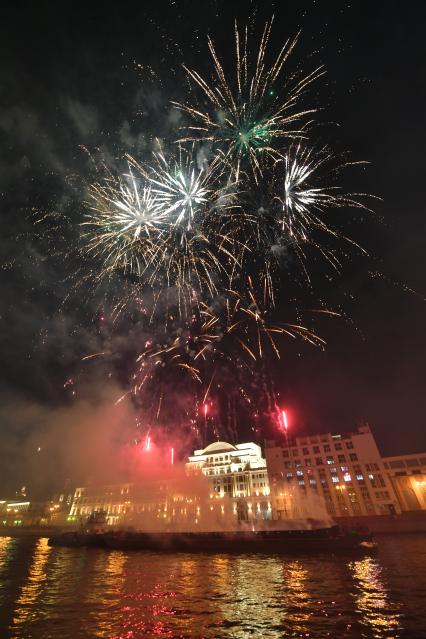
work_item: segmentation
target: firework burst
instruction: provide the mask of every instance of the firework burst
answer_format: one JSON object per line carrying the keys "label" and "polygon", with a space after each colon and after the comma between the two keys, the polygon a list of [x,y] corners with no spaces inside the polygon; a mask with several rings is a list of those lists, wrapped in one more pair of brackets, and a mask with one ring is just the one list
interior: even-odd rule
{"label": "firework burst", "polygon": [[332,151],[326,148],[315,150],[300,142],[289,148],[283,159],[278,160],[274,174],[275,182],[274,188],[278,194],[273,197],[281,204],[281,225],[283,232],[293,241],[303,243],[308,241],[314,230],[320,230],[330,235],[336,236],[336,231],[325,222],[324,215],[326,209],[335,208],[362,208],[367,210],[366,206],[356,198],[366,194],[344,194],[340,187],[324,184],[325,180],[330,179],[330,174],[340,172],[345,166],[364,163],[338,163],[338,159]]}
{"label": "firework burst", "polygon": [[182,148],[180,148],[178,159],[167,160],[162,152],[154,155],[156,163],[151,170],[150,180],[152,184],[153,191],[159,202],[165,215],[169,217],[170,224],[181,229],[183,233],[190,230],[195,226],[202,226],[202,218],[208,208],[213,192],[211,183],[214,170],[207,166],[198,168],[190,155],[185,153],[185,161],[182,157]]}
{"label": "firework burst", "polygon": [[129,173],[114,175],[109,170],[103,183],[93,183],[88,190],[88,211],[82,224],[84,249],[89,256],[99,260],[102,265],[99,275],[100,279],[117,269],[140,277],[150,268],[155,265],[158,253],[158,249],[166,235],[168,223],[167,215],[149,183],[145,179],[141,168],[132,159],[128,165]]}
{"label": "firework burst", "polygon": [[[304,320],[292,287],[294,281],[311,295],[314,288],[309,278],[310,248],[318,250],[335,269],[339,270],[342,241],[358,246],[337,227],[331,209],[364,208],[361,194],[344,194],[335,177],[348,162],[341,162],[332,150],[308,141],[308,120],[317,109],[304,106],[303,100],[311,84],[323,73],[320,67],[308,75],[286,70],[298,38],[288,40],[275,58],[268,57],[272,20],[264,27],[256,57],[249,56],[248,30],[235,30],[236,71],[231,74],[225,71],[212,40],[207,40],[213,63],[212,79],[207,81],[198,72],[185,67],[192,86],[203,94],[200,105],[173,103],[190,119],[184,136],[173,145],[162,147],[138,160],[127,155],[124,174],[106,168],[89,188],[78,244],[79,280],[105,291],[104,282],[108,284],[115,299],[115,316],[129,316],[122,324],[129,347],[120,363],[130,381],[134,402],[142,402],[152,424],[164,419],[171,424],[177,423],[178,402],[187,421],[192,410],[209,404],[209,418],[204,411],[204,429],[219,405],[217,424],[225,422],[236,428],[237,405],[244,403],[251,418],[261,411],[253,407],[262,392],[267,399],[265,413],[276,416],[278,408],[267,371],[267,362],[280,357],[285,339],[299,339],[322,348],[326,342]],[[295,321],[281,322],[274,307],[279,296],[281,312]],[[113,349],[101,347],[85,359],[104,357]],[[300,261],[303,278],[294,267],[293,253]],[[336,316],[323,305],[318,312]],[[290,286],[281,286],[286,276]]]}
{"label": "firework burst", "polygon": [[178,108],[190,117],[192,123],[188,127],[188,133],[181,141],[203,140],[210,143],[224,164],[233,171],[237,181],[242,167],[249,167],[256,181],[263,171],[264,159],[281,157],[280,148],[282,140],[301,136],[307,116],[316,112],[315,108],[303,109],[299,104],[309,85],[322,74],[321,68],[301,77],[295,73],[284,77],[283,71],[297,41],[297,37],[286,42],[271,65],[267,66],[267,52],[273,20],[266,24],[260,41],[258,55],[253,65],[248,52],[248,31],[246,27],[242,37],[235,24],[236,70],[232,77],[227,76],[212,40],[207,40],[213,63],[213,77],[210,83],[197,72],[185,67],[189,77],[204,94],[208,102],[207,111],[189,104],[175,103]]}

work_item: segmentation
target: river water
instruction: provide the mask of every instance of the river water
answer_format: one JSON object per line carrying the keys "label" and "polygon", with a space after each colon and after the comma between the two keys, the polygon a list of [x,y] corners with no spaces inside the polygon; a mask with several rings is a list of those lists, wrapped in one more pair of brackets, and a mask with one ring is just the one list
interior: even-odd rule
{"label": "river water", "polygon": [[235,638],[332,637],[336,639],[351,637],[379,638],[406,637],[412,639],[426,638],[426,535],[399,535],[379,537],[380,550],[376,556],[358,558],[318,556],[164,554],[50,547],[46,539],[0,538],[0,638],[56,639],[99,638],[117,639],[162,638]]}

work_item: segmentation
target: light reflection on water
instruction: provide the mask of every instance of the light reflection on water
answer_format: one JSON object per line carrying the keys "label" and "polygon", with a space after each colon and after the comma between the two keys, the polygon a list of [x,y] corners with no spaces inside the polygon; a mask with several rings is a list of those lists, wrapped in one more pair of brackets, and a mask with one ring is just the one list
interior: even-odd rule
{"label": "light reflection on water", "polygon": [[358,637],[381,639],[397,637],[426,638],[426,614],[421,603],[426,601],[426,535],[382,537],[378,556],[353,558],[316,556],[215,555],[161,554],[49,547],[45,538],[36,540],[0,538],[0,639],[77,639],[82,638],[137,639],[157,637],[168,638],[233,638],[331,637],[335,638]]}
{"label": "light reflection on water", "polygon": [[11,626],[12,636],[19,635],[16,631],[16,627],[25,625],[34,620],[38,613],[37,601],[42,592],[47,575],[46,565],[51,549],[46,538],[40,538],[36,543],[29,568],[28,576],[22,587],[19,595],[17,599],[13,618]]}
{"label": "light reflection on water", "polygon": [[390,603],[389,598],[389,593],[382,574],[384,570],[376,559],[369,557],[349,564],[354,577],[355,587],[355,597],[357,606],[357,610],[362,616],[362,623],[367,627],[371,628],[373,637],[377,638],[397,636],[400,628],[400,614],[397,612],[400,606],[396,603]]}

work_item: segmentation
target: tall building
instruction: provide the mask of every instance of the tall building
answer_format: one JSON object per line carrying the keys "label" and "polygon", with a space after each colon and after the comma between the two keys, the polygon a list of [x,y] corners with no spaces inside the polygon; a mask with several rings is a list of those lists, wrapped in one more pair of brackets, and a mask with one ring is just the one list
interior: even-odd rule
{"label": "tall building", "polygon": [[300,516],[299,505],[308,499],[314,512],[316,504],[324,504],[330,516],[378,515],[401,513],[401,508],[393,485],[369,427],[365,424],[355,432],[340,434],[327,433],[297,438],[279,445],[274,442],[267,442],[265,453],[271,491],[273,517],[277,519]]}

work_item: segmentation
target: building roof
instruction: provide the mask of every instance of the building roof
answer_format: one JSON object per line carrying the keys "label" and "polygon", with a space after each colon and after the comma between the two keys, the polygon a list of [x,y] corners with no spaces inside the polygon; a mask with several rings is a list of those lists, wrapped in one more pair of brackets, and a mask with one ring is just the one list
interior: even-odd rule
{"label": "building roof", "polygon": [[202,452],[202,454],[220,453],[223,452],[233,451],[237,450],[236,447],[226,442],[219,441],[211,444],[206,447]]}

